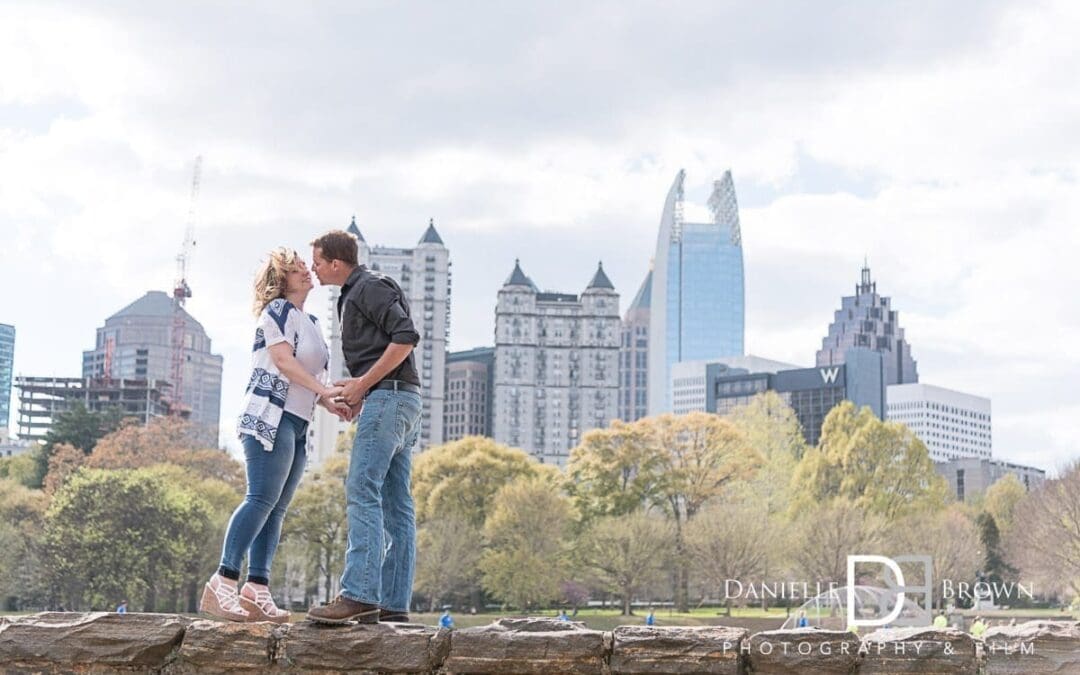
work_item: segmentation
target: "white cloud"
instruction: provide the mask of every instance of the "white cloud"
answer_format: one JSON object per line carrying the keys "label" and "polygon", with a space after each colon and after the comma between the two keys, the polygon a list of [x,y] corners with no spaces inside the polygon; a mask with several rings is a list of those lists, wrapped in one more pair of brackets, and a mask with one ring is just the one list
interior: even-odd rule
{"label": "white cloud", "polygon": [[[1075,3],[949,3],[922,6],[845,3],[698,3],[671,10],[604,1],[580,8],[486,4],[468,12],[438,4],[249,9],[214,7],[214,20],[187,6],[112,5],[108,12],[61,5],[0,5],[0,230],[4,234],[0,285],[35,291],[6,295],[0,320],[18,325],[17,372],[73,374],[100,321],[150,288],[167,289],[183,231],[193,156],[206,155],[191,306],[226,359],[222,428],[229,429],[247,366],[249,276],[264,251],[282,242],[303,249],[312,235],[356,216],[369,242],[410,246],[433,215],[455,261],[453,347],[490,343],[494,293],[518,256],[541,286],[580,291],[600,258],[627,303],[636,291],[652,253],[661,204],[677,169],[686,167],[690,197],[703,205],[712,180],[731,167],[740,196],[747,267],[748,348],[754,353],[809,365],[842,294],[850,293],[865,253],[883,292],[893,296],[925,381],[993,396],[997,445],[1005,455],[1048,466],[1078,454],[1068,416],[1080,399],[1073,391],[1080,367],[1071,346],[1080,318],[1069,291],[1080,283],[1077,191],[1080,68],[1069,27],[1079,18]],[[318,291],[310,307],[326,305]]]}

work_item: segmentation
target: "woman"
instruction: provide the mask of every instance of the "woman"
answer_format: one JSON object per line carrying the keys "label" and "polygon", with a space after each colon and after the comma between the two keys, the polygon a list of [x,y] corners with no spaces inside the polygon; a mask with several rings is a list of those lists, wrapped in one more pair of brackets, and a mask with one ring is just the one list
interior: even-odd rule
{"label": "woman", "polygon": [[[349,413],[332,400],[341,390],[325,386],[329,352],[315,316],[303,312],[304,303],[314,283],[305,263],[294,250],[279,248],[274,250],[256,276],[254,312],[258,319],[253,350],[253,368],[238,425],[245,456],[247,480],[247,494],[232,516],[225,535],[220,567],[205,586],[200,605],[200,611],[225,620],[288,622],[289,612],[276,607],[268,587],[272,559],[279,540],[284,515],[300,481],[306,461],[305,440],[316,402],[343,418]],[[237,590],[243,553],[248,552],[248,578],[242,589]]]}

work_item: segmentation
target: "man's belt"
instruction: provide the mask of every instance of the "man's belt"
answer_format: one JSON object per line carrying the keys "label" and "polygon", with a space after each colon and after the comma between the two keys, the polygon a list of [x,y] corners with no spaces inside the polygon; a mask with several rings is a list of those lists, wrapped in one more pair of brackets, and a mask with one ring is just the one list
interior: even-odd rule
{"label": "man's belt", "polygon": [[371,390],[389,390],[409,392],[413,393],[420,394],[421,390],[421,386],[400,380],[383,380],[371,388]]}

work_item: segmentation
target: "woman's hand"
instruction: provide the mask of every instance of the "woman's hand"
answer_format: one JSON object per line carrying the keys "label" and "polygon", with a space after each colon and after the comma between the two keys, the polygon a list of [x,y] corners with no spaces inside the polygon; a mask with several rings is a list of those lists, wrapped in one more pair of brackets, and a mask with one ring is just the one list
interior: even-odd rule
{"label": "woman's hand", "polygon": [[352,412],[349,406],[336,399],[341,395],[342,387],[327,387],[319,396],[318,403],[344,421],[350,421],[352,418]]}

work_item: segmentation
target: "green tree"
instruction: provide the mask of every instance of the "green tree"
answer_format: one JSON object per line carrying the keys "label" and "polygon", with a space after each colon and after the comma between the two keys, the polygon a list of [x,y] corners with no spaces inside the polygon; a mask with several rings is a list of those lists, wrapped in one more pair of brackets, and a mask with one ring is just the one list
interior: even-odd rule
{"label": "green tree", "polygon": [[122,412],[117,408],[109,408],[103,411],[90,411],[80,402],[76,402],[70,410],[59,414],[53,420],[52,427],[46,436],[44,444],[40,452],[36,453],[37,471],[34,487],[41,487],[49,468],[49,461],[55,447],[61,444],[68,444],[77,448],[85,454],[90,454],[99,439],[118,428],[123,420]]}
{"label": "green tree", "polygon": [[32,490],[21,484],[6,478],[0,480],[0,610],[16,611],[30,605],[44,605],[46,592],[41,571],[39,552],[42,526],[48,499],[40,490]]}
{"label": "green tree", "polygon": [[635,502],[639,508],[654,506],[662,511],[673,524],[675,552],[677,558],[675,600],[677,611],[688,611],[688,552],[685,544],[684,527],[706,503],[718,497],[728,485],[750,477],[761,463],[761,455],[748,445],[745,435],[729,420],[708,413],[693,413],[681,416],[667,415],[639,420],[631,424],[615,423],[606,435],[592,435],[587,442],[573,451],[570,466],[570,489],[587,514],[621,514],[631,509]]}
{"label": "green tree", "polygon": [[347,522],[344,484],[348,469],[349,458],[342,454],[336,454],[326,460],[322,467],[310,473],[301,484],[294,497],[283,526],[284,539],[291,542],[299,542],[305,550],[313,577],[324,580],[325,601],[327,603],[336,592],[336,573],[342,570],[347,543]]}
{"label": "green tree", "polygon": [[799,510],[839,497],[849,501],[858,507],[892,520],[914,512],[935,512],[943,508],[947,492],[946,481],[935,472],[925,445],[903,424],[878,420],[867,406],[858,411],[851,402],[845,401],[832,409],[825,419],[819,444],[804,455],[792,479],[793,508]]}
{"label": "green tree", "polygon": [[43,537],[43,561],[56,599],[71,608],[104,607],[121,598],[143,597],[143,611],[158,611],[158,598],[174,595],[197,565],[211,530],[210,506],[183,484],[176,484],[152,469],[118,470],[81,469],[69,478],[56,493],[45,517]]}
{"label": "green tree", "polygon": [[423,554],[418,556],[416,566],[415,589],[430,599],[430,609],[434,611],[441,606],[444,599],[454,595],[462,596],[474,592],[477,578],[477,566],[481,555],[483,539],[481,531],[459,516],[447,516],[430,520],[418,529],[417,548]]}
{"label": "green tree", "polygon": [[492,595],[524,611],[532,607],[546,605],[559,597],[561,583],[567,575],[569,536],[573,519],[573,509],[570,500],[552,489],[547,481],[536,477],[520,477],[499,489],[492,501],[492,509],[483,529],[487,545],[480,562],[483,586]]}
{"label": "green tree", "polygon": [[0,479],[10,479],[28,488],[40,487],[40,483],[37,473],[38,473],[36,456],[41,450],[41,446],[37,445],[29,452],[6,458],[0,458]]}
{"label": "green tree", "polygon": [[578,538],[574,550],[574,557],[578,565],[605,590],[618,594],[622,599],[622,615],[632,615],[632,602],[644,587],[656,581],[669,562],[673,538],[670,524],[656,516],[639,511],[619,516],[606,516],[594,519],[589,526]]}
{"label": "green tree", "polygon": [[412,485],[418,523],[422,524],[437,518],[456,517],[478,529],[482,528],[491,507],[491,500],[500,488],[520,477],[536,477],[546,471],[525,452],[500,444],[489,438],[472,436],[428,449],[416,458],[412,474]]}
{"label": "green tree", "polygon": [[1019,503],[1027,495],[1027,491],[1015,474],[1007,473],[988,488],[983,497],[983,509],[994,518],[995,522],[1003,534],[1008,532],[1012,524],[1014,511]]}

